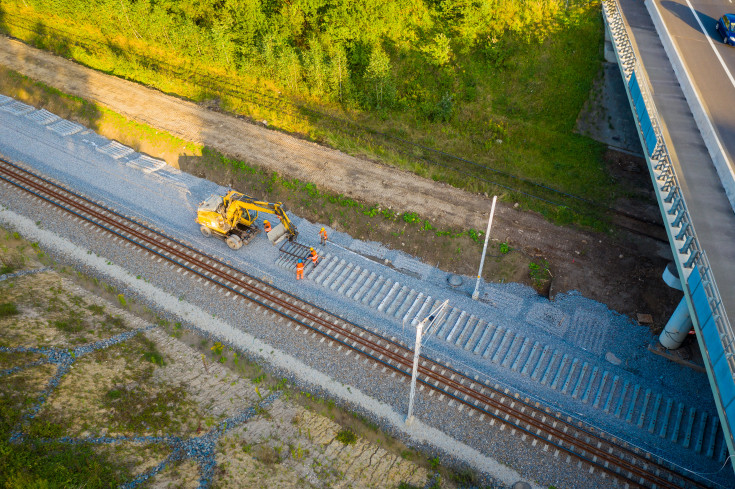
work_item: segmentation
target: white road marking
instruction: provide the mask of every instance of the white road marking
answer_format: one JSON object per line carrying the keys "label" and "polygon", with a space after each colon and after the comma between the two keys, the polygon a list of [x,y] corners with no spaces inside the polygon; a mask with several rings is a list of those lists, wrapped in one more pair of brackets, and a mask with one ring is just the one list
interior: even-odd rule
{"label": "white road marking", "polygon": [[[735,89],[735,79],[725,64],[717,49],[716,49],[712,40],[707,34],[707,32],[700,19],[693,7],[690,0],[686,0],[686,2],[693,14],[696,20],[717,58],[722,66],[733,86]],[[729,1],[732,3],[732,0]]]}

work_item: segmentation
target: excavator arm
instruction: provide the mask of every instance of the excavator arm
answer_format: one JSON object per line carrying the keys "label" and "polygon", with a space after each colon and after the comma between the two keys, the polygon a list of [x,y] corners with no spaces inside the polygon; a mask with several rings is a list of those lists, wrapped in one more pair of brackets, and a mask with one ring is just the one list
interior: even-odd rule
{"label": "excavator arm", "polygon": [[232,190],[224,197],[224,201],[226,208],[227,221],[234,225],[239,222],[247,226],[251,226],[261,212],[278,216],[280,221],[269,234],[269,239],[274,242],[279,241],[284,236],[291,240],[296,238],[298,232],[295,226],[289,218],[282,203],[278,202],[273,203],[262,201],[257,201],[248,196]]}

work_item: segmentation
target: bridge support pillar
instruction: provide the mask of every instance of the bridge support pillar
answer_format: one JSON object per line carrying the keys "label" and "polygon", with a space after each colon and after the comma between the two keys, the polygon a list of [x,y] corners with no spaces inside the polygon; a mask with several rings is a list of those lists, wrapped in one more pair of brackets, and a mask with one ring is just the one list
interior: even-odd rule
{"label": "bridge support pillar", "polygon": [[692,328],[692,322],[688,306],[684,297],[682,299],[667,323],[659,338],[660,343],[667,349],[672,350],[679,348]]}
{"label": "bridge support pillar", "polygon": [[[685,299],[683,297],[660,335],[659,340],[662,345],[669,350],[678,349],[686,338],[689,332],[692,328],[692,322],[688,306]],[[678,290],[683,290],[676,266],[672,261],[667,266],[663,273],[662,278],[667,285]]]}
{"label": "bridge support pillar", "polygon": [[605,24],[605,31],[604,54],[604,58],[606,62],[611,63],[618,64],[618,60],[613,45],[612,37],[609,31],[609,27],[606,21]]}

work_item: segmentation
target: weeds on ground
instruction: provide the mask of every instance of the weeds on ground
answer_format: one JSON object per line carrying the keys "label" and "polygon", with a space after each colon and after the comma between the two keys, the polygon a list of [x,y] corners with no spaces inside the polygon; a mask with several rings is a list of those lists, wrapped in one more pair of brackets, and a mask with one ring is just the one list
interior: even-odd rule
{"label": "weeds on ground", "polygon": [[126,467],[116,464],[112,457],[98,453],[91,445],[58,443],[50,439],[42,442],[33,438],[53,438],[64,434],[64,429],[55,423],[35,419],[26,429],[26,436],[17,441],[10,442],[10,437],[24,413],[36,402],[27,394],[33,390],[17,376],[11,380],[5,378],[0,388],[0,472],[4,487],[11,489],[69,487],[84,487],[90,489],[116,487],[132,479],[132,475]]}
{"label": "weeds on ground", "polygon": [[0,303],[0,318],[8,317],[19,314],[19,311],[15,303]]}
{"label": "weeds on ground", "polygon": [[348,429],[341,429],[337,434],[335,438],[338,441],[346,445],[351,445],[356,443],[357,439],[357,435],[352,431]]}
{"label": "weeds on ground", "polygon": [[97,315],[101,315],[103,314],[105,310],[105,306],[104,306],[93,304],[87,306],[87,308],[92,314]]}
{"label": "weeds on ground", "polygon": [[145,346],[144,348],[145,350],[142,355],[142,358],[151,363],[158,366],[165,366],[166,364],[165,360],[162,353],[158,349],[156,343],[141,335],[143,342]]}
{"label": "weeds on ground", "polygon": [[451,480],[459,485],[459,487],[477,487],[479,479],[478,474],[471,469],[467,468],[463,468],[458,471],[450,473],[449,478]]}
{"label": "weeds on ground", "polygon": [[273,465],[281,463],[282,459],[281,460],[280,450],[277,449],[277,447],[271,447],[266,444],[258,445],[253,454],[256,459],[262,463],[266,465]]}
{"label": "weeds on ground", "polygon": [[4,256],[0,257],[0,275],[9,274],[13,273],[23,268],[25,263],[25,258],[21,254],[17,253],[13,253],[8,256]]}
{"label": "weeds on ground", "polygon": [[108,409],[114,409],[115,414],[110,420],[112,427],[123,432],[142,433],[166,429],[170,431],[178,429],[179,423],[174,416],[171,406],[176,406],[180,409],[185,401],[185,392],[182,387],[158,386],[158,391],[150,391],[144,380],[130,384],[122,384],[124,379],[119,379],[117,383],[120,387],[115,387],[107,391],[103,398],[103,406]]}
{"label": "weeds on ground", "polygon": [[19,442],[10,443],[7,431],[0,433],[0,451],[3,455],[2,470],[5,486],[10,489],[60,487],[84,487],[90,489],[98,488],[117,487],[132,479],[132,475],[124,467],[118,466],[113,462],[112,457],[96,453],[92,446],[66,444],[54,442],[39,442],[28,439]]}
{"label": "weeds on ground", "polygon": [[533,283],[537,288],[542,286],[547,281],[552,277],[548,261],[544,259],[538,264],[532,261],[529,265],[529,275]]}
{"label": "weeds on ground", "polygon": [[82,331],[85,329],[85,325],[82,316],[77,312],[69,310],[66,315],[66,316],[60,319],[52,321],[52,326],[61,331],[68,333],[77,333]]}

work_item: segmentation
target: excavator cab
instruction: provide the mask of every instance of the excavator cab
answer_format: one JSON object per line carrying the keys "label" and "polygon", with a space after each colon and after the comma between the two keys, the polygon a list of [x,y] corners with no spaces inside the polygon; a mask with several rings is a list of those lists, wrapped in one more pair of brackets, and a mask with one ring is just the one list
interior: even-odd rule
{"label": "excavator cab", "polygon": [[214,233],[225,233],[230,230],[226,220],[226,205],[222,196],[215,195],[213,194],[198,205],[197,216],[196,222],[201,225],[200,230],[205,237],[209,237]]}

